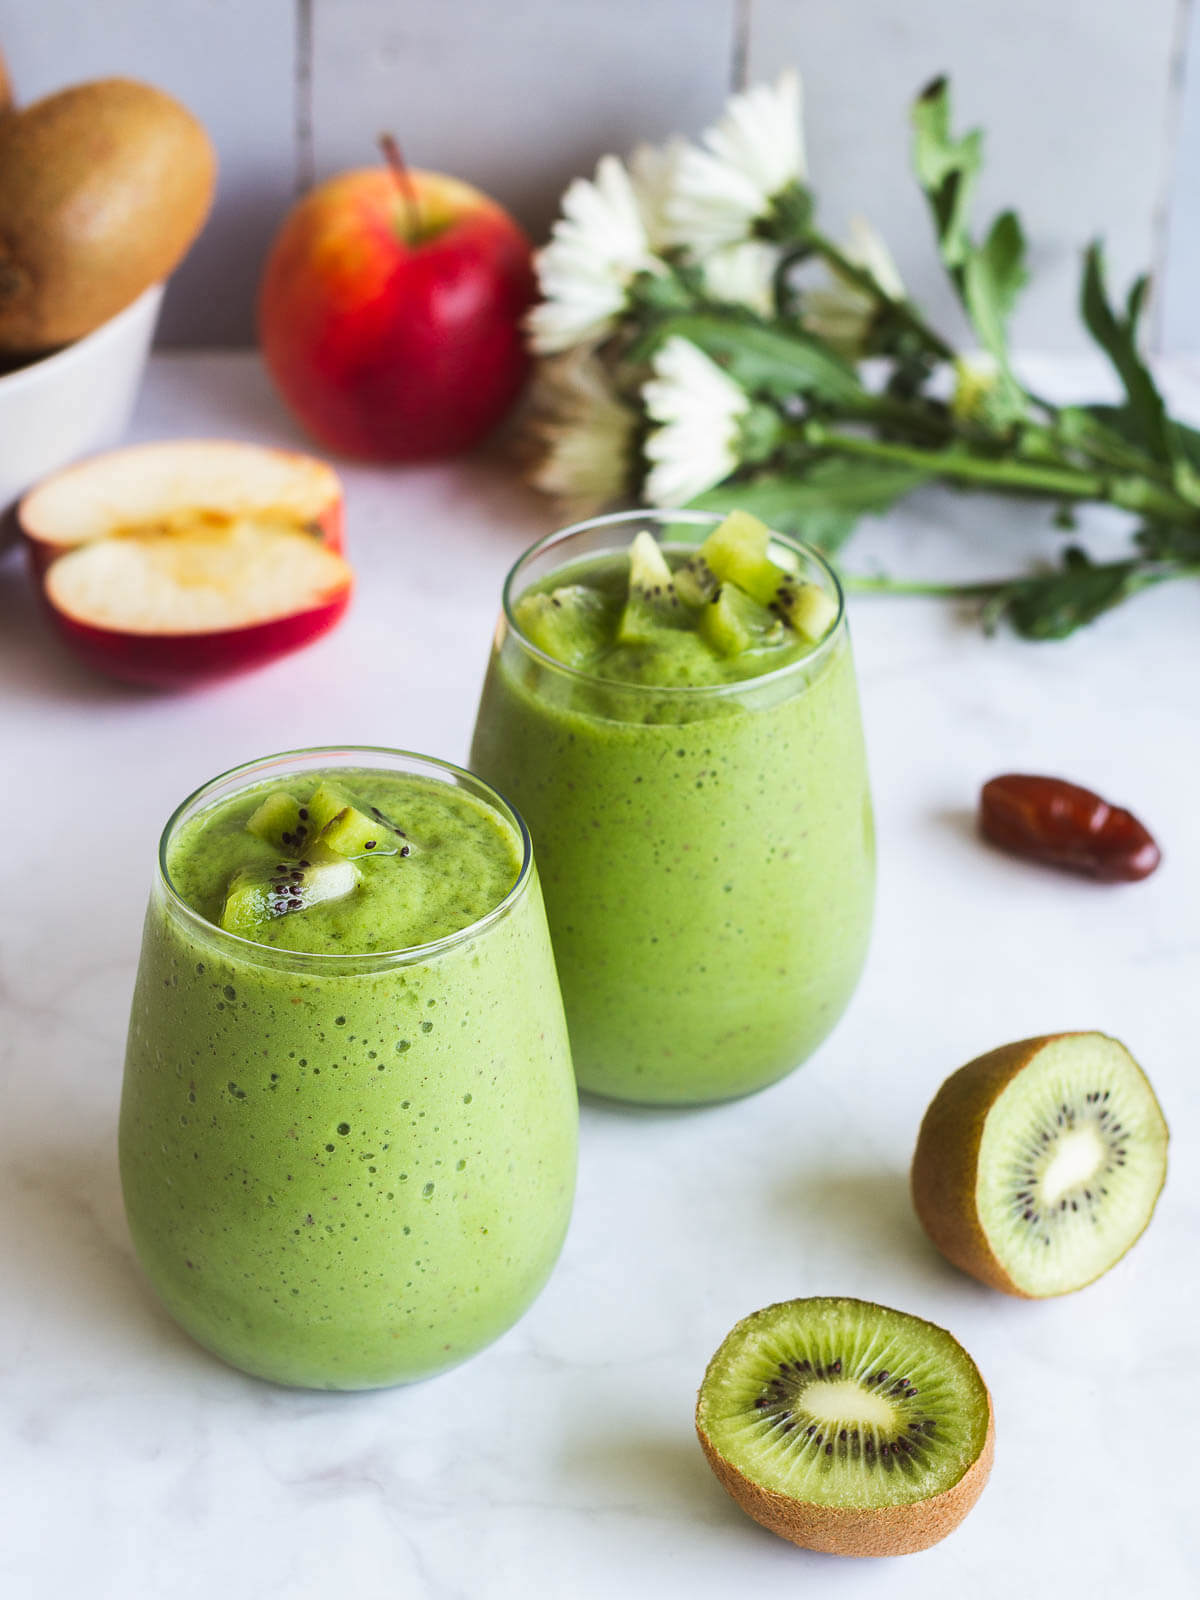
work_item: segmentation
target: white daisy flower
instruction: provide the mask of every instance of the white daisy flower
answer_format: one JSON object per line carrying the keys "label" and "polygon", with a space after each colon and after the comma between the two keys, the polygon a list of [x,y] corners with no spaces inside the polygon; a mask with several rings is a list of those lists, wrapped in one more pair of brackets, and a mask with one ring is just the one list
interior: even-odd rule
{"label": "white daisy flower", "polygon": [[[801,299],[801,322],[809,332],[822,339],[843,355],[853,359],[861,354],[879,308],[877,299],[855,282],[838,274],[834,267],[831,285],[803,292]],[[849,261],[867,271],[884,297],[896,301],[904,300],[905,290],[894,260],[882,239],[862,217],[856,217],[851,220],[848,240],[843,252]]]}
{"label": "white daisy flower", "polygon": [[849,235],[844,253],[856,265],[866,269],[884,296],[895,301],[903,301],[907,294],[896,263],[883,239],[864,217],[857,215],[851,218],[848,231]]}
{"label": "white daisy flower", "polygon": [[674,188],[679,161],[687,143],[682,138],[674,137],[663,146],[643,144],[636,147],[629,159],[629,175],[647,236],[653,250],[662,250],[671,243],[667,209]]}
{"label": "white daisy flower", "polygon": [[769,211],[773,200],[790,184],[804,180],[806,173],[801,117],[801,84],[796,72],[788,70],[774,86],[759,85],[731,98],[722,119],[700,137],[703,148],[689,145],[680,153],[674,187],[667,211],[673,240],[702,254],[745,238]]}
{"label": "white daisy flower", "polygon": [[652,464],[643,488],[647,501],[658,506],[680,506],[727,477],[739,464],[740,423],[752,406],[748,394],[693,343],[676,335],[665,342],[651,359],[655,377],[643,385],[642,396],[647,413],[659,426],[651,432],[644,446],[645,455]]}
{"label": "white daisy flower", "polygon": [[552,353],[605,337],[625,307],[629,285],[638,272],[665,272],[664,263],[654,254],[637,197],[625,166],[614,156],[608,154],[599,160],[593,181],[576,177],[564,192],[561,217],[553,225],[550,241],[534,258],[543,300],[528,313],[527,326],[535,352]]}
{"label": "white daisy flower", "polygon": [[780,248],[762,240],[745,240],[720,248],[704,260],[702,269],[704,290],[709,297],[720,302],[745,306],[764,317],[771,317],[775,311],[775,276],[781,257]]}
{"label": "white daisy flower", "polygon": [[634,436],[637,425],[637,414],[619,400],[611,388],[603,365],[589,350],[577,349],[539,363],[533,389],[534,416],[529,430],[538,447],[538,458],[527,476],[532,486],[558,499],[572,520],[590,515],[614,501],[626,497],[631,487]]}

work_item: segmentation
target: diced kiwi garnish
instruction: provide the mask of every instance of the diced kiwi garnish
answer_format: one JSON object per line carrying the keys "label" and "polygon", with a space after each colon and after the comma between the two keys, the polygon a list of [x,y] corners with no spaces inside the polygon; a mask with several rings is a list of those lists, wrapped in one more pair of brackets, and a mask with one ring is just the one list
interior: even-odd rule
{"label": "diced kiwi garnish", "polygon": [[1000,1047],[968,1063],[944,1082],[924,1116],[914,1156],[911,1185],[917,1214],[934,1244],[956,1266],[993,1287],[1024,1297],[1043,1297],[1074,1291],[1101,1276],[1121,1258],[1147,1227],[1165,1179],[1168,1129],[1150,1083],[1123,1044],[1098,1032],[1039,1036]]}
{"label": "diced kiwi garnish", "polygon": [[792,629],[802,637],[814,644],[824,638],[835,621],[838,613],[837,603],[824,589],[815,583],[799,581],[787,575],[777,590],[773,606]]}
{"label": "diced kiwi garnish", "polygon": [[527,640],[550,657],[570,667],[581,667],[593,660],[611,641],[614,617],[611,600],[598,590],[583,584],[571,584],[549,591],[534,591],[524,594],[516,603],[513,614],[517,625]]}
{"label": "diced kiwi garnish", "polygon": [[769,530],[759,519],[743,511],[733,511],[708,535],[700,548],[699,556],[720,584],[732,583],[760,604],[770,606],[787,574],[768,556]]}
{"label": "diced kiwi garnish", "polygon": [[695,1425],[705,1454],[721,1483],[748,1514],[776,1533],[802,1546],[841,1555],[886,1556],[923,1550],[951,1533],[975,1503],[989,1475],[993,1451],[993,1419],[989,1393],[973,1360],[948,1332],[915,1316],[851,1298],[811,1298],[774,1304],[738,1322],[713,1356],[699,1391]]}
{"label": "diced kiwi garnish", "polygon": [[227,931],[252,939],[275,918],[303,911],[320,903],[341,898],[350,893],[361,878],[355,864],[317,841],[298,859],[281,860],[270,866],[248,866],[237,869],[230,879],[219,925]]}
{"label": "diced kiwi garnish", "polygon": [[413,846],[405,831],[377,807],[356,800],[338,784],[325,779],[313,792],[307,806],[312,825],[317,831],[320,842],[344,857],[355,858],[390,855],[410,856]]}
{"label": "diced kiwi garnish", "polygon": [[616,630],[616,643],[620,645],[650,643],[665,630],[688,628],[691,619],[676,590],[670,567],[657,542],[649,532],[643,530],[637,534],[630,547],[630,564],[627,599]]}
{"label": "diced kiwi garnish", "polygon": [[289,792],[280,790],[269,793],[246,822],[247,829],[276,849],[302,853],[304,845],[315,834],[306,808]]}
{"label": "diced kiwi garnish", "polygon": [[812,644],[824,637],[837,617],[837,604],[819,584],[800,580],[771,560],[768,554],[770,532],[760,520],[742,511],[731,512],[705,540],[696,559],[723,585],[732,584],[761,605],[772,609],[801,637]]}
{"label": "diced kiwi garnish", "polygon": [[720,582],[699,551],[695,551],[680,562],[673,574],[677,594],[685,605],[698,609],[711,601],[720,587]]}
{"label": "diced kiwi garnish", "polygon": [[735,656],[749,651],[779,644],[784,636],[784,624],[779,618],[732,583],[725,583],[718,588],[700,616],[699,632],[716,653],[723,656]]}

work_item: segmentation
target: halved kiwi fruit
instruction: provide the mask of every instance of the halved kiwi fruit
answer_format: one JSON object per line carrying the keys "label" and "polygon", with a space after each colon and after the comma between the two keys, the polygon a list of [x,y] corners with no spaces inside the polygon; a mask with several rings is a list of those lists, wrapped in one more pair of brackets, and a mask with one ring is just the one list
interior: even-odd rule
{"label": "halved kiwi fruit", "polygon": [[980,1280],[1013,1295],[1039,1298],[1073,1291],[1095,1280],[1119,1260],[1146,1228],[1165,1179],[1168,1130],[1150,1083],[1123,1044],[1096,1031],[1035,1037],[1005,1045],[968,1063],[943,1083],[922,1121],[912,1168],[912,1193],[917,1214],[935,1246],[954,1264]]}
{"label": "halved kiwi fruit", "polygon": [[971,1357],[947,1331],[914,1316],[856,1299],[821,1297],[776,1303],[738,1322],[713,1356],[699,1392],[695,1427],[709,1463],[727,1491],[750,1516],[780,1536],[807,1548],[854,1557],[896,1555],[925,1549],[950,1533],[973,1506],[986,1482],[992,1462],[994,1428],[990,1394]]}

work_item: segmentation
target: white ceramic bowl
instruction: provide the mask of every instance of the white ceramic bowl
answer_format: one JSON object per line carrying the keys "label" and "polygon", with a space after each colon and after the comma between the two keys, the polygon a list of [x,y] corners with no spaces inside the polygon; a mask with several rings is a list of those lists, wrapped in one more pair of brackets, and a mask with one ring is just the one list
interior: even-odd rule
{"label": "white ceramic bowl", "polygon": [[158,283],[94,331],[52,355],[0,377],[0,515],[28,488],[70,460],[114,444],[126,430],[137,395],[162,297],[163,285]]}

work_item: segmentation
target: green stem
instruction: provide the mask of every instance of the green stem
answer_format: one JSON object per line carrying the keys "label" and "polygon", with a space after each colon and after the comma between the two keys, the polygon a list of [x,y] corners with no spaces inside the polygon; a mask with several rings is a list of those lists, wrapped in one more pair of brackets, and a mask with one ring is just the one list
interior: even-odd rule
{"label": "green stem", "polygon": [[903,322],[906,327],[918,337],[928,350],[942,360],[953,363],[957,353],[924,319],[914,304],[907,299],[895,300],[881,289],[869,270],[850,259],[841,248],[817,229],[810,228],[807,238],[813,249],[840,275],[871,296],[883,307],[887,308]]}
{"label": "green stem", "polygon": [[945,598],[989,597],[1010,586],[1015,580],[998,580],[964,584],[910,580],[896,580],[886,577],[873,578],[863,575],[851,575],[839,571],[839,578],[844,589],[851,593],[878,593]]}
{"label": "green stem", "polygon": [[1110,477],[1065,466],[1058,467],[1018,461],[986,459],[956,451],[933,451],[836,432],[813,420],[803,426],[802,437],[811,446],[836,452],[917,467],[932,475],[966,483],[975,483],[1003,490],[1044,494],[1059,498],[1102,501],[1169,523],[1195,525],[1197,511],[1180,498],[1143,477]]}
{"label": "green stem", "polygon": [[803,436],[807,443],[818,448],[921,468],[934,475],[1003,488],[1018,489],[1078,499],[1105,499],[1105,482],[1101,477],[1068,468],[1048,467],[1005,460],[990,460],[952,451],[931,451],[836,432],[816,421],[804,425]]}

